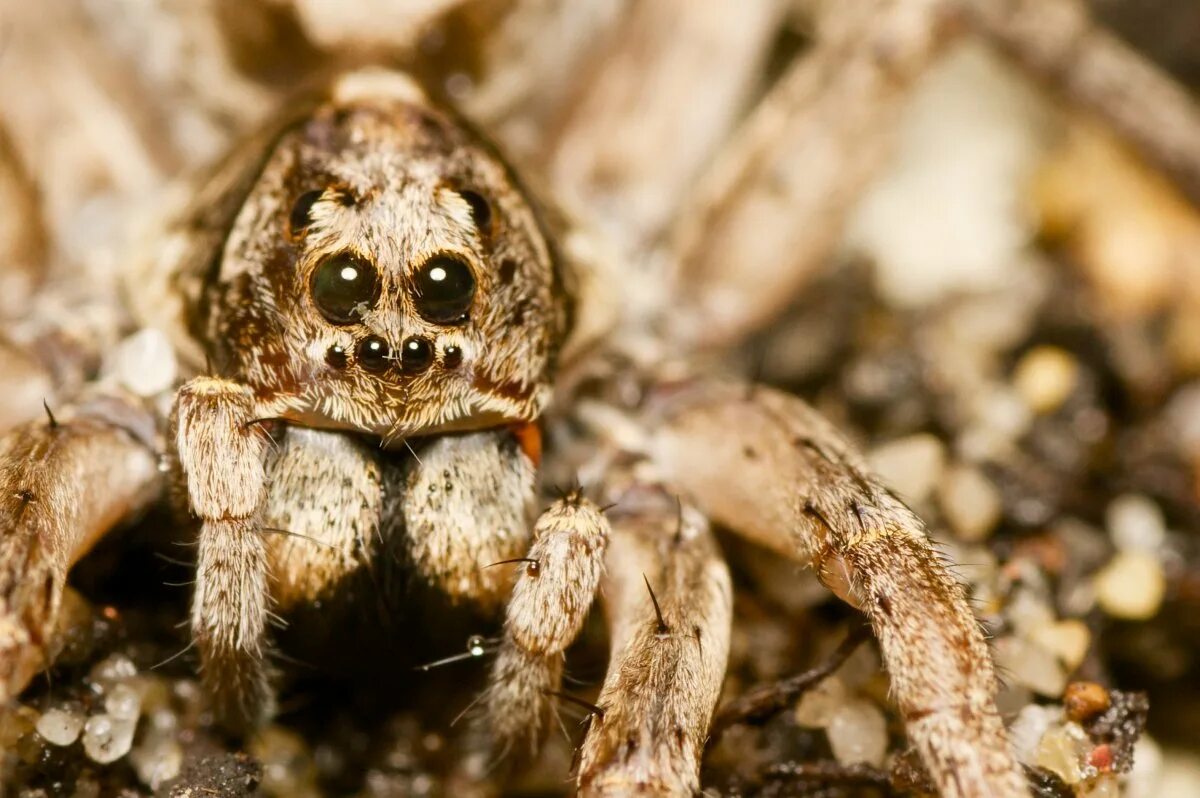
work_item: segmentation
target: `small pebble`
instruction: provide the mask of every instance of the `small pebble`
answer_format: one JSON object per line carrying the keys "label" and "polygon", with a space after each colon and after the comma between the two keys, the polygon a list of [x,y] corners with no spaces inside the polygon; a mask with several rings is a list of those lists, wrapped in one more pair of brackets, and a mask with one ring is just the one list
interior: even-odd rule
{"label": "small pebble", "polygon": [[1063,667],[1053,654],[1040,646],[1018,636],[1010,636],[996,640],[995,657],[998,668],[1003,672],[1008,673],[1010,678],[1043,696],[1052,697],[1059,697],[1066,686],[1067,676]]}
{"label": "small pebble", "polygon": [[1068,671],[1073,671],[1082,663],[1090,644],[1091,633],[1085,623],[1076,619],[1066,619],[1036,627],[1030,632],[1030,640],[1056,655]]}
{"label": "small pebble", "polygon": [[955,466],[947,471],[939,486],[938,495],[940,507],[957,536],[962,540],[976,542],[986,539],[1000,518],[1002,509],[1002,501],[998,490],[979,470],[969,466]]}
{"label": "small pebble", "polygon": [[136,690],[127,684],[123,683],[113,686],[106,696],[105,701],[105,708],[108,714],[115,718],[125,720],[134,720],[138,718],[141,706],[141,696]]}
{"label": "small pebble", "polygon": [[173,345],[162,331],[152,328],[145,328],[127,337],[118,344],[107,365],[125,387],[139,396],[151,397],[168,389],[174,384],[178,370]]}
{"label": "small pebble", "polygon": [[1028,765],[1033,765],[1041,739],[1051,727],[1062,722],[1063,714],[1061,707],[1051,705],[1027,704],[1018,713],[1009,730],[1009,736],[1014,755],[1021,762]]}
{"label": "small pebble", "polygon": [[1019,395],[1013,392],[1004,390],[1002,386],[998,386],[979,399],[980,405],[976,410],[982,423],[996,435],[1008,441],[1014,441],[1028,430],[1032,423],[1030,409]]}
{"label": "small pebble", "polygon": [[137,669],[132,660],[122,654],[113,654],[96,664],[90,671],[87,678],[89,682],[103,691],[108,689],[114,684],[123,681],[136,675]]}
{"label": "small pebble", "polygon": [[945,449],[940,440],[930,434],[918,434],[892,441],[874,449],[868,456],[872,469],[878,473],[885,483],[895,489],[906,501],[918,503],[926,499],[940,480],[945,462]]}
{"label": "small pebble", "polygon": [[1106,512],[1106,525],[1117,548],[1126,551],[1154,552],[1162,546],[1166,535],[1166,523],[1162,512],[1158,505],[1146,496],[1134,494],[1128,494],[1117,497],[1108,505]]}
{"label": "small pebble", "polygon": [[1067,723],[1062,726],[1050,728],[1039,743],[1036,759],[1036,764],[1054,772],[1068,785],[1078,784],[1085,777],[1086,757],[1092,746],[1083,730],[1076,723]]}
{"label": "small pebble", "polygon": [[1117,777],[1110,775],[1098,777],[1083,793],[1084,798],[1121,798],[1120,786]]}
{"label": "small pebble", "polygon": [[1042,598],[1032,587],[1018,587],[1014,591],[1005,610],[1005,614],[1009,622],[1020,636],[1030,637],[1036,629],[1055,623],[1056,618],[1046,599]]}
{"label": "small pebble", "polygon": [[1033,692],[1023,685],[1015,684],[1005,678],[999,685],[995,700],[997,709],[1003,718],[1015,716],[1034,700]]}
{"label": "small pebble", "polygon": [[165,736],[153,736],[141,743],[130,752],[130,760],[140,780],[152,789],[156,789],[165,782],[175,778],[180,772],[183,760],[183,749],[172,737]]}
{"label": "small pebble", "polygon": [[36,726],[37,733],[48,742],[58,746],[68,746],[75,742],[78,738],[84,726],[84,718],[82,713],[63,708],[53,708],[44,713],[39,719]]}
{"label": "small pebble", "polygon": [[131,747],[137,720],[118,719],[106,714],[99,714],[89,718],[84,728],[83,743],[86,754],[93,760],[101,764],[111,763],[128,753]]}
{"label": "small pebble", "polygon": [[1070,395],[1078,382],[1079,368],[1077,360],[1069,353],[1059,348],[1050,346],[1038,346],[1026,353],[1016,365],[1013,375],[1013,385],[1017,392],[1035,413],[1047,414],[1056,411]]}
{"label": "small pebble", "polygon": [[1111,704],[1111,698],[1108,691],[1100,684],[1093,682],[1072,682],[1066,689],[1063,698],[1064,711],[1069,719],[1076,722],[1083,722],[1108,709]]}
{"label": "small pebble", "polygon": [[852,699],[842,704],[831,716],[825,730],[834,755],[841,764],[867,763],[876,766],[882,766],[887,750],[886,721],[881,711],[872,702],[862,699]]}
{"label": "small pebble", "polygon": [[1104,611],[1113,617],[1130,620],[1145,620],[1154,616],[1160,608],[1165,592],[1165,579],[1161,563],[1152,555],[1139,551],[1120,551],[1097,575],[1094,582],[1098,603]]}
{"label": "small pebble", "polygon": [[[1154,739],[1149,734],[1142,734],[1135,744],[1133,752],[1133,765],[1126,779],[1126,789],[1124,798],[1165,798],[1166,793],[1161,790],[1164,765],[1164,755],[1162,750]],[[1200,759],[1197,759],[1197,791],[1174,796],[1171,798],[1200,795]]]}
{"label": "small pebble", "polygon": [[1165,751],[1162,756],[1161,775],[1158,792],[1150,794],[1155,798],[1196,798],[1200,793],[1200,756],[1185,749],[1176,748]]}
{"label": "small pebble", "polygon": [[845,685],[838,676],[832,676],[822,681],[803,695],[796,706],[795,720],[798,725],[808,728],[825,728],[836,710],[847,701],[847,691]]}

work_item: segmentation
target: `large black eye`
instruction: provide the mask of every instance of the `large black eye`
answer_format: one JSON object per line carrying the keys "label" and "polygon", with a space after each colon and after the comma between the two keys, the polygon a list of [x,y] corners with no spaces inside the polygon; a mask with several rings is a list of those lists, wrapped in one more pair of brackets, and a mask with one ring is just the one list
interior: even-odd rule
{"label": "large black eye", "polygon": [[432,258],[421,267],[416,276],[416,290],[415,301],[418,312],[428,321],[439,324],[452,324],[464,321],[471,306],[476,286],[475,279],[469,265],[455,256],[439,255]]}
{"label": "large black eye", "polygon": [[379,294],[378,274],[370,262],[348,253],[338,253],[327,258],[318,265],[311,278],[311,292],[317,308],[326,319],[337,324],[347,324],[359,320],[363,312],[374,306]]}

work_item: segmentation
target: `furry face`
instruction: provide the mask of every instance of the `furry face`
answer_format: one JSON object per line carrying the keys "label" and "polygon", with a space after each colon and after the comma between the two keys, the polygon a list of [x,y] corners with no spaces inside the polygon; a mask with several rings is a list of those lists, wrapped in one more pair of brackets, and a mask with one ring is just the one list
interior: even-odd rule
{"label": "furry face", "polygon": [[567,300],[553,255],[524,192],[490,149],[451,114],[431,106],[411,82],[364,80],[362,73],[335,86],[328,97],[270,138],[258,176],[233,219],[218,261],[211,263],[189,314],[193,335],[209,343],[207,354],[219,373],[250,385],[266,415],[314,427],[358,430],[392,441],[414,434],[487,427],[535,419],[547,400],[554,357],[566,328]]}

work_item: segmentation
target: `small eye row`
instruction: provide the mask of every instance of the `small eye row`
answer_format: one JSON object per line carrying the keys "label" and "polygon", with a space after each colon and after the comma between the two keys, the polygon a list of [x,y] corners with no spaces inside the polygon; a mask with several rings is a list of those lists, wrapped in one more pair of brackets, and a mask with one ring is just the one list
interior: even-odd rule
{"label": "small eye row", "polygon": [[[435,357],[433,343],[423,336],[410,336],[402,341],[398,355],[393,353],[391,345],[380,336],[370,335],[359,340],[354,348],[354,361],[363,368],[374,373],[383,373],[398,362],[401,373],[411,376],[425,372],[434,363]],[[341,371],[348,368],[351,362],[351,355],[343,346],[334,344],[326,351],[326,364]],[[463,357],[461,348],[455,345],[448,345],[441,350],[444,368],[455,369],[461,364]]]}
{"label": "small eye row", "polygon": [[[310,282],[311,295],[319,312],[331,323],[342,325],[356,323],[379,302],[381,283],[377,269],[369,260],[348,252],[338,252],[323,259],[313,271]],[[428,259],[417,271],[414,278],[413,299],[416,310],[426,321],[441,325],[458,325],[467,321],[476,290],[476,281],[470,266],[462,258],[449,254],[439,254]]]}

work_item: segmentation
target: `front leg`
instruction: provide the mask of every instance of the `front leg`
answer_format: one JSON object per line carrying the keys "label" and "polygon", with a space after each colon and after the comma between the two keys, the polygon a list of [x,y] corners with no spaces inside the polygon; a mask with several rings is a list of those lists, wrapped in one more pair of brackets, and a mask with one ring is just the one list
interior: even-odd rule
{"label": "front leg", "polygon": [[579,754],[578,795],[588,798],[631,795],[692,796],[699,794],[701,757],[726,670],[732,625],[733,595],[730,574],[708,525],[697,512],[655,483],[637,475],[625,486],[611,474],[616,502],[602,588],[610,640],[610,659],[603,687]]}
{"label": "front leg", "polygon": [[270,714],[272,694],[265,654],[265,630],[268,611],[267,552],[261,529],[261,515],[266,496],[266,461],[271,443],[268,434],[255,422],[253,394],[245,385],[213,378],[196,378],[184,385],[177,394],[173,417],[173,433],[178,472],[186,488],[188,508],[201,522],[191,623],[193,639],[200,656],[203,682],[222,720],[236,727],[251,725]]}
{"label": "front leg", "polygon": [[547,726],[555,691],[560,689],[565,651],[581,631],[601,580],[610,527],[601,510],[575,490],[546,509],[535,526],[533,543],[526,557],[517,561],[522,567],[507,608],[504,635],[491,672],[485,703],[485,718],[495,748],[506,752],[514,747],[521,756],[534,754]]}

